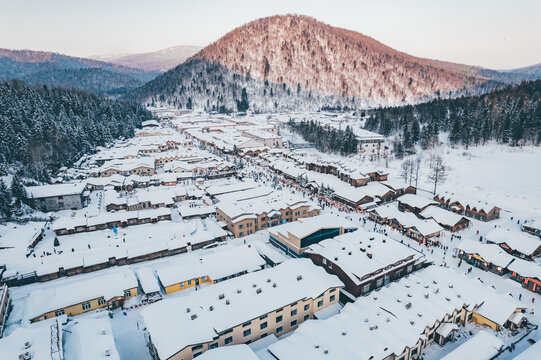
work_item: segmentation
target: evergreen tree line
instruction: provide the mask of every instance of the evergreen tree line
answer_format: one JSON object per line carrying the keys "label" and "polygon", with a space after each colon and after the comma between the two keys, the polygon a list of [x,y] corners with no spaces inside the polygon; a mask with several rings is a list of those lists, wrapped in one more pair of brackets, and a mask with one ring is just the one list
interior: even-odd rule
{"label": "evergreen tree line", "polygon": [[301,135],[303,139],[312,144],[317,149],[323,152],[328,152],[339,153],[343,155],[353,154],[357,152],[358,141],[350,126],[347,126],[345,130],[341,130],[330,127],[322,127],[319,123],[312,120],[308,121],[303,120],[298,122],[291,120],[288,123],[289,127],[295,132]]}
{"label": "evergreen tree line", "polygon": [[438,142],[438,135],[442,132],[448,133],[450,143],[468,146],[484,144],[487,140],[495,140],[500,143],[514,146],[526,144],[540,145],[541,139],[541,80],[526,82],[519,85],[501,88],[480,96],[473,96],[450,99],[438,99],[427,103],[397,107],[375,109],[370,112],[371,116],[364,125],[366,129],[378,132],[385,136],[399,134],[402,142],[394,145],[401,150],[411,149],[415,143],[427,149]]}
{"label": "evergreen tree line", "polygon": [[69,165],[86,153],[92,152],[96,146],[101,146],[119,138],[133,136],[135,128],[143,121],[151,118],[151,114],[139,104],[116,101],[78,91],[58,88],[38,87],[30,87],[20,81],[15,80],[10,82],[0,82],[0,176],[10,173],[17,172],[22,176],[44,181],[48,180],[50,174],[60,167]]}

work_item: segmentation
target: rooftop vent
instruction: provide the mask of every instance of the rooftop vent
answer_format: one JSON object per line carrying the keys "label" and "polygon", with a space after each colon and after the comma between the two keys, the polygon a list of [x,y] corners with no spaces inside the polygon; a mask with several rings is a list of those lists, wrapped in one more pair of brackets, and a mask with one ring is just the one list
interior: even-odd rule
{"label": "rooftop vent", "polygon": [[461,298],[461,294],[457,294],[457,297],[460,298]]}
{"label": "rooftop vent", "polygon": [[19,356],[19,360],[30,360],[31,358],[31,354],[28,352],[23,353],[25,354],[20,354]]}
{"label": "rooftop vent", "polygon": [[412,302],[408,303],[405,305],[406,309],[407,309],[411,308],[412,304],[410,303]]}
{"label": "rooftop vent", "polygon": [[239,294],[243,291],[241,289],[237,289],[237,293]]}
{"label": "rooftop vent", "polygon": [[365,252],[367,250],[364,248],[360,248],[360,250],[361,252]]}
{"label": "rooftop vent", "polygon": [[422,314],[421,313],[417,313],[418,316],[421,317],[422,317]]}
{"label": "rooftop vent", "polygon": [[297,281],[303,280],[302,279],[302,275],[298,275],[297,277]]}
{"label": "rooftop vent", "polygon": [[192,314],[191,316],[191,320],[195,320],[197,318],[197,314]]}
{"label": "rooftop vent", "polygon": [[320,347],[319,343],[316,343],[314,344],[315,348],[319,348]]}
{"label": "rooftop vent", "polygon": [[231,303],[229,302],[231,301],[227,300],[225,301],[226,305],[229,305]]}
{"label": "rooftop vent", "polygon": [[254,283],[252,286],[255,288],[256,286],[257,288],[257,284]]}
{"label": "rooftop vent", "polygon": [[372,254],[371,253],[367,253],[368,258],[372,259]]}
{"label": "rooftop vent", "polygon": [[453,288],[453,284],[449,284],[449,286],[448,284],[449,288]]}
{"label": "rooftop vent", "polygon": [[219,294],[219,298],[220,300],[224,298],[226,296],[223,294]]}
{"label": "rooftop vent", "polygon": [[342,250],[345,250],[347,248],[343,247],[342,246]]}
{"label": "rooftop vent", "polygon": [[323,350],[324,354],[328,354],[328,350],[329,352],[328,348],[324,348],[324,352]]}
{"label": "rooftop vent", "polygon": [[106,335],[107,334],[107,330],[102,328],[100,331],[101,336],[102,335]]}
{"label": "rooftop vent", "polygon": [[213,311],[214,309],[213,305],[212,307],[211,305],[209,308],[209,311]]}
{"label": "rooftop vent", "polygon": [[107,357],[109,357],[111,354],[109,347],[108,349],[107,347],[104,351],[104,355]]}
{"label": "rooftop vent", "polygon": [[273,283],[272,287],[273,285],[273,288],[276,288],[277,284],[275,283]]}
{"label": "rooftop vent", "polygon": [[259,287],[256,291],[257,294],[260,294],[262,291],[261,287],[260,289]]}
{"label": "rooftop vent", "polygon": [[187,308],[186,311],[188,313],[192,310],[189,308]]}
{"label": "rooftop vent", "polygon": [[28,340],[24,345],[25,349],[27,349],[31,347],[31,344]]}
{"label": "rooftop vent", "polygon": [[410,321],[410,324],[413,325],[416,323],[414,321]]}
{"label": "rooftop vent", "polygon": [[344,337],[347,333],[345,329],[343,331],[342,329],[342,334]]}
{"label": "rooftop vent", "polygon": [[426,300],[427,298],[428,300],[429,295],[427,292],[424,296]]}
{"label": "rooftop vent", "polygon": [[269,277],[267,280],[267,283],[270,283],[271,281],[271,279]]}
{"label": "rooftop vent", "polygon": [[349,250],[348,255],[352,255],[352,252],[350,251]]}
{"label": "rooftop vent", "polygon": [[338,261],[338,257],[336,257],[335,256],[334,261]]}

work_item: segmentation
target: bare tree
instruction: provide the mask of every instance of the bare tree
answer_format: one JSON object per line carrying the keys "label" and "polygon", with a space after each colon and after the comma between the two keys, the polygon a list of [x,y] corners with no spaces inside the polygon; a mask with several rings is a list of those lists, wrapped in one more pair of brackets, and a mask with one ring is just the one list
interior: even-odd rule
{"label": "bare tree", "polygon": [[419,154],[416,159],[415,162],[415,185],[416,189],[418,187],[418,183],[419,173],[422,161],[422,156],[423,155]]}
{"label": "bare tree", "polygon": [[433,193],[436,194],[437,185],[444,183],[447,177],[447,171],[446,166],[443,160],[440,156],[436,156],[433,161],[431,171],[428,176],[428,180],[434,184],[434,189]]}
{"label": "bare tree", "polygon": [[413,164],[414,163],[410,160],[406,160],[402,162],[401,167],[400,177],[403,178],[405,183],[407,184],[409,179],[411,184],[411,176]]}

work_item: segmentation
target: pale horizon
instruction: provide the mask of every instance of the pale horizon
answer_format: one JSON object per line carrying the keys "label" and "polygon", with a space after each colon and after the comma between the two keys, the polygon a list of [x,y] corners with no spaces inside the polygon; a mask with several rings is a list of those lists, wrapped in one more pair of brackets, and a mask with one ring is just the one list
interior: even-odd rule
{"label": "pale horizon", "polygon": [[44,1],[23,0],[15,2],[0,0],[3,10],[0,14],[0,48],[50,51],[78,57],[86,57],[104,55],[144,53],[181,45],[204,47],[239,26],[262,17],[294,13],[310,16],[330,25],[356,31],[373,38],[395,49],[415,56],[494,69],[513,69],[541,63],[541,3],[531,0],[521,0],[510,3],[502,0],[492,1],[483,0],[472,3],[460,0],[445,4],[424,0],[413,2],[390,0],[376,4],[368,1],[352,1],[336,0],[331,4],[321,1],[276,1],[271,4],[241,0],[228,2],[210,1],[203,3],[163,0],[152,2],[137,0],[119,0],[112,3],[104,0],[90,2],[59,0]]}

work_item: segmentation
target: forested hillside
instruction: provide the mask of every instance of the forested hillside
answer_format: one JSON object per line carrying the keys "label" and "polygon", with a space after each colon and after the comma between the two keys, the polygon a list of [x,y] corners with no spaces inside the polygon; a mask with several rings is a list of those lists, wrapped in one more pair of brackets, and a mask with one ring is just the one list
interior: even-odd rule
{"label": "forested hillside", "polygon": [[312,144],[319,150],[323,152],[328,152],[339,153],[343,155],[353,154],[357,152],[357,148],[358,142],[351,128],[348,125],[345,130],[341,130],[330,127],[325,128],[313,120],[296,122],[290,120],[288,123],[289,127],[295,132],[301,135],[304,139]]}
{"label": "forested hillside", "polygon": [[27,84],[36,85],[60,86],[67,88],[75,88],[90,92],[107,95],[117,95],[142,85],[157,76],[160,72],[152,71],[148,72],[141,70],[90,59],[79,58],[48,52],[24,50],[16,50],[0,49],[0,80],[6,81],[13,79],[24,80]]}
{"label": "forested hillside", "polygon": [[151,114],[139,104],[120,102],[74,90],[44,87],[31,87],[20,81],[0,82],[0,175],[5,175],[8,171],[19,170],[23,175],[39,179],[47,179],[50,173],[59,167],[69,164],[85,153],[91,152],[96,146],[103,145],[121,137],[133,136],[134,130],[141,122],[150,118]]}
{"label": "forested hillside", "polygon": [[381,108],[371,111],[372,116],[365,124],[366,129],[379,132],[384,135],[398,134],[405,149],[411,148],[415,143],[419,143],[426,148],[437,142],[439,133],[447,131],[451,144],[462,144],[466,146],[482,144],[489,140],[495,140],[500,143],[513,145],[531,144],[538,145],[541,141],[541,80],[514,85],[498,89],[484,95],[478,96],[462,97],[454,99],[435,100],[427,103],[409,106]]}

